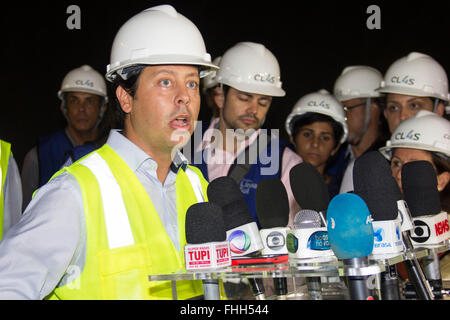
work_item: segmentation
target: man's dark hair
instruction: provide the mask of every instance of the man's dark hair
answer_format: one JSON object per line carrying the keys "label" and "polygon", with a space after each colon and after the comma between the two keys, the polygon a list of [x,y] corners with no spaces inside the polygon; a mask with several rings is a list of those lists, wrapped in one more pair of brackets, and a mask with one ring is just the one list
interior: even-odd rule
{"label": "man's dark hair", "polygon": [[[126,72],[127,76],[126,80],[119,75],[118,74],[116,78],[113,83],[114,94],[118,86],[120,86],[133,98],[135,97],[138,87],[138,80],[142,72],[145,67],[145,65],[136,66],[130,67],[130,71]],[[114,107],[117,121],[122,128],[126,114],[122,109],[120,103],[115,95],[115,99]]]}

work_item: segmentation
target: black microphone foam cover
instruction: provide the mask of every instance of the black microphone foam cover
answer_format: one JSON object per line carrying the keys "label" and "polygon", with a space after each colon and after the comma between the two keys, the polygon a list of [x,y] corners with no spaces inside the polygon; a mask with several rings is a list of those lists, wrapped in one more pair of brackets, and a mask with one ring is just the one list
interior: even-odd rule
{"label": "black microphone foam cover", "polygon": [[427,161],[414,161],[403,164],[401,175],[404,198],[410,210],[412,218],[421,216],[438,214],[442,211],[437,183],[437,177],[434,169],[431,163]]}
{"label": "black microphone foam cover", "polygon": [[402,199],[401,192],[396,181],[392,176],[392,172],[388,161],[384,158],[380,152],[376,151],[371,151],[364,154],[355,160],[353,171],[353,175],[354,193],[361,197],[367,205],[372,217],[376,221],[380,221],[395,220],[398,214],[398,208],[397,201]]}
{"label": "black microphone foam cover", "polygon": [[268,178],[260,181],[257,186],[255,199],[258,218],[261,228],[265,229],[279,227],[286,227],[289,221],[289,204],[287,192],[281,180],[277,178]]}
{"label": "black microphone foam cover", "polygon": [[293,167],[290,172],[290,185],[295,199],[302,209],[308,209],[318,211],[325,213],[329,203],[329,197],[328,188],[323,177],[314,166],[307,162],[303,162]]}
{"label": "black microphone foam cover", "polygon": [[226,231],[230,230],[249,223],[255,222],[250,213],[246,202],[236,182],[230,177],[225,176],[215,179],[209,183],[207,190],[208,201],[221,207]]}
{"label": "black microphone foam cover", "polygon": [[206,202],[193,204],[186,212],[185,225],[185,230],[186,240],[188,244],[199,244],[213,242],[219,242],[226,241],[226,234],[222,211],[220,207],[212,203]]}

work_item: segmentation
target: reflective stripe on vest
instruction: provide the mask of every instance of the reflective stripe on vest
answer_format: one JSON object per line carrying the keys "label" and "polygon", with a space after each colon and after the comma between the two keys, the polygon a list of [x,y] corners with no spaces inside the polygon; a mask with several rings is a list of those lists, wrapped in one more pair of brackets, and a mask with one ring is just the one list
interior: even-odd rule
{"label": "reflective stripe on vest", "polygon": [[0,140],[0,197],[0,239],[2,238],[3,234],[4,209],[5,200],[4,187],[6,179],[9,160],[11,152],[11,147],[10,143]]}
{"label": "reflective stripe on vest", "polygon": [[101,156],[94,152],[90,157],[85,158],[81,162],[84,166],[88,167],[95,176],[98,182],[102,199],[109,248],[112,249],[126,246],[134,244],[134,240],[126,209],[123,200],[120,188],[109,167],[105,160]]}
{"label": "reflective stripe on vest", "polygon": [[[109,247],[111,249],[122,247],[134,244],[134,240],[126,209],[123,200],[120,188],[109,167],[105,160],[97,153],[93,153],[90,157],[85,158],[81,162],[84,166],[88,167],[95,176],[99,184],[102,200]],[[185,172],[192,186],[198,202],[204,202],[202,186],[198,175],[190,168],[187,166]]]}

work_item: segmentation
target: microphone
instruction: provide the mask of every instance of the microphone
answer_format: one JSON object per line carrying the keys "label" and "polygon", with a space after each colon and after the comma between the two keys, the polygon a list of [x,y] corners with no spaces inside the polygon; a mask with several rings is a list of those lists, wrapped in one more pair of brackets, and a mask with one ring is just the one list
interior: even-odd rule
{"label": "microphone", "polygon": [[[314,260],[314,262],[319,262],[319,260],[328,261],[336,259],[329,243],[327,229],[323,224],[322,218],[317,211],[313,210],[304,209],[297,213],[294,219],[294,229],[288,234],[287,241],[290,259],[295,259],[298,261]],[[323,300],[320,277],[305,277],[309,295],[311,300]]]}
{"label": "microphone", "polygon": [[[213,203],[201,202],[193,205],[186,211],[185,228],[186,240],[187,244],[184,249],[186,270],[213,270],[219,268],[226,267],[231,265],[231,256],[229,243],[226,239],[226,235],[223,217],[222,209]],[[203,280],[204,296],[206,300],[220,300],[218,279],[209,279]]]}
{"label": "microphone", "polygon": [[[305,259],[324,260],[329,261],[335,259],[334,255],[328,240],[328,233],[326,227],[326,211],[329,201],[328,189],[326,185],[323,177],[314,166],[307,162],[303,162],[293,167],[290,172],[290,185],[295,199],[302,209],[294,218],[294,229],[289,232],[287,239],[289,255],[289,259]],[[310,298],[314,300],[322,300],[321,285],[321,277],[306,277],[306,281]]]}
{"label": "microphone", "polygon": [[327,214],[327,223],[328,234],[332,249],[338,259],[343,261],[344,267],[350,273],[354,273],[355,275],[346,276],[351,300],[373,300],[367,284],[369,277],[360,274],[358,268],[368,266],[368,255],[370,255],[373,249],[374,236],[370,213],[368,208],[364,201],[358,195],[349,193],[336,195],[331,201],[328,207]]}
{"label": "microphone", "polygon": [[[287,246],[289,254],[289,258],[302,260],[303,259],[308,259],[319,258],[314,261],[330,261],[335,259],[335,257],[329,241],[327,228],[323,223],[322,218],[318,212],[314,210],[304,209],[297,213],[294,219],[294,230],[290,230],[287,237]],[[323,257],[326,259],[319,259]]]}
{"label": "microphone", "polygon": [[[431,163],[427,161],[415,161],[404,164],[402,168],[402,184],[405,200],[408,202],[415,227],[411,233],[411,239],[414,247],[423,247],[432,248],[443,244],[450,234],[447,213],[442,211],[440,201],[439,192],[437,186],[437,179],[435,171]],[[435,298],[442,299],[442,280],[439,259],[436,252],[432,252],[430,255],[422,259],[422,263],[424,267],[424,272],[432,288]]]}
{"label": "microphone", "polygon": [[[286,227],[289,221],[289,205],[287,192],[282,182],[277,178],[268,178],[260,181],[257,186],[255,198],[258,219],[261,227],[260,234],[264,244],[262,255],[283,255],[287,256],[288,253],[286,245],[286,239],[289,228]],[[275,293],[278,300],[286,300],[288,291],[287,286],[287,281],[286,277],[279,278],[277,277],[273,279],[274,283]]]}
{"label": "microphone", "polygon": [[442,245],[442,242],[449,238],[450,234],[447,213],[442,211],[441,207],[436,174],[434,169],[431,163],[427,161],[414,161],[405,164],[402,168],[402,185],[405,200],[408,204],[415,227],[411,233],[411,239],[414,247],[430,247],[438,245]]}
{"label": "microphone", "polygon": [[254,253],[259,253],[264,247],[257,224],[252,217],[248,209],[247,204],[236,182],[230,177],[224,176],[214,180],[208,185],[207,194],[209,201],[216,204],[221,207],[224,215],[224,221],[227,239],[230,243],[231,252],[232,258],[247,255]]}
{"label": "microphone", "polygon": [[287,255],[286,241],[287,231],[290,229],[287,226],[289,219],[289,205],[287,192],[282,182],[277,178],[262,179],[258,184],[255,197],[258,220],[259,220],[261,227],[260,234],[264,244],[264,247],[261,253],[264,255]]}
{"label": "microphone", "polygon": [[[370,212],[373,219],[372,223],[374,231],[374,247],[372,253],[372,257],[377,260],[389,259],[391,257],[399,255],[404,250],[404,246],[401,236],[401,219],[399,213],[397,199],[401,199],[401,194],[396,182],[391,173],[391,169],[388,162],[378,151],[373,151],[364,154],[355,160],[353,171],[353,178],[354,192],[364,200]],[[382,300],[400,300],[399,282],[398,278],[396,265],[390,265],[387,271],[381,273],[380,285],[381,293]]]}
{"label": "microphone", "polygon": [[401,193],[395,180],[392,176],[391,169],[388,162],[378,151],[372,151],[364,154],[355,160],[353,171],[353,175],[354,193],[360,196],[364,201],[369,209],[373,220],[374,236],[374,246],[372,254],[376,259],[393,257],[403,252],[403,242],[400,235],[401,221],[398,211],[397,199],[401,199]]}
{"label": "microphone", "polygon": [[322,218],[325,226],[326,224],[326,210],[330,200],[328,190],[323,177],[314,166],[307,162],[303,162],[293,167],[290,171],[290,185],[295,199],[302,209],[308,209],[317,211]]}
{"label": "microphone", "polygon": [[[230,244],[231,256],[232,259],[246,256],[252,254],[256,257],[264,247],[257,224],[253,219],[248,209],[247,204],[236,182],[231,177],[225,176],[214,179],[214,180],[208,184],[207,193],[209,201],[216,204],[222,208],[224,222],[226,233],[226,238]],[[257,300],[265,300],[265,290],[261,278],[248,278],[253,294]]]}

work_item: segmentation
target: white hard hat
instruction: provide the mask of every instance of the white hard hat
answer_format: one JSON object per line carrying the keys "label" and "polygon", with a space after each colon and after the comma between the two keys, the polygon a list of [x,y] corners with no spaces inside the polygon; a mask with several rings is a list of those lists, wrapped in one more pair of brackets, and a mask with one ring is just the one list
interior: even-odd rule
{"label": "white hard hat", "polygon": [[375,98],[381,96],[380,92],[376,91],[383,79],[381,72],[374,68],[367,66],[349,66],[344,69],[341,74],[335,82],[333,91],[335,96],[340,102],[358,98]]}
{"label": "white hard hat", "polygon": [[438,62],[428,55],[416,52],[413,52],[408,55],[397,60],[389,67],[386,73],[378,91],[382,93],[392,93],[423,97],[432,97],[447,101],[449,100],[448,83],[447,75],[444,69]]}
{"label": "white hard hat", "polygon": [[217,80],[218,82],[232,87],[240,91],[270,96],[285,96],[285,91],[281,88],[282,84],[280,80],[280,70],[278,62],[276,58],[264,45],[251,42],[240,42],[235,45],[226,51],[219,64],[220,68],[217,74]]}
{"label": "white hard hat", "polygon": [[125,68],[137,65],[142,65],[183,64],[199,66],[209,70],[206,72],[201,72],[200,77],[206,76],[210,71],[210,69],[217,69],[217,66],[211,63],[211,56],[207,53],[202,35],[196,26],[188,19],[179,13],[171,5],[160,5],[145,10],[129,19],[120,29],[116,35],[112,46],[110,63],[107,67],[106,77],[109,81],[113,81],[118,74],[125,79],[127,78],[127,72]]}
{"label": "white hard hat", "polygon": [[340,144],[346,141],[348,133],[348,128],[346,123],[344,110],[340,102],[326,90],[323,89],[316,92],[308,94],[299,99],[288,116],[285,123],[285,128],[290,136],[292,133],[292,129],[293,121],[296,117],[309,112],[313,113],[317,113],[329,116],[339,123],[342,126],[344,133],[340,140]]}
{"label": "white hard hat", "polygon": [[[205,91],[207,90],[214,87],[218,85],[218,83],[216,78],[217,74],[217,71],[213,71],[202,79],[203,88],[202,89],[203,93],[207,92]],[[213,63],[215,65],[219,65],[222,57],[221,56],[214,58]]]}
{"label": "white hard hat", "polygon": [[60,90],[58,92],[58,96],[62,101],[64,98],[64,92],[82,92],[89,93],[101,96],[105,99],[105,104],[108,101],[106,85],[104,77],[98,72],[88,65],[84,65],[80,67],[72,70],[64,77],[62,82]]}
{"label": "white hard hat", "polygon": [[424,110],[420,110],[416,115],[401,122],[393,133],[390,139],[386,142],[386,146],[378,150],[388,159],[392,159],[392,148],[406,148],[417,149],[440,153],[450,157],[450,122],[443,117],[432,112]]}

